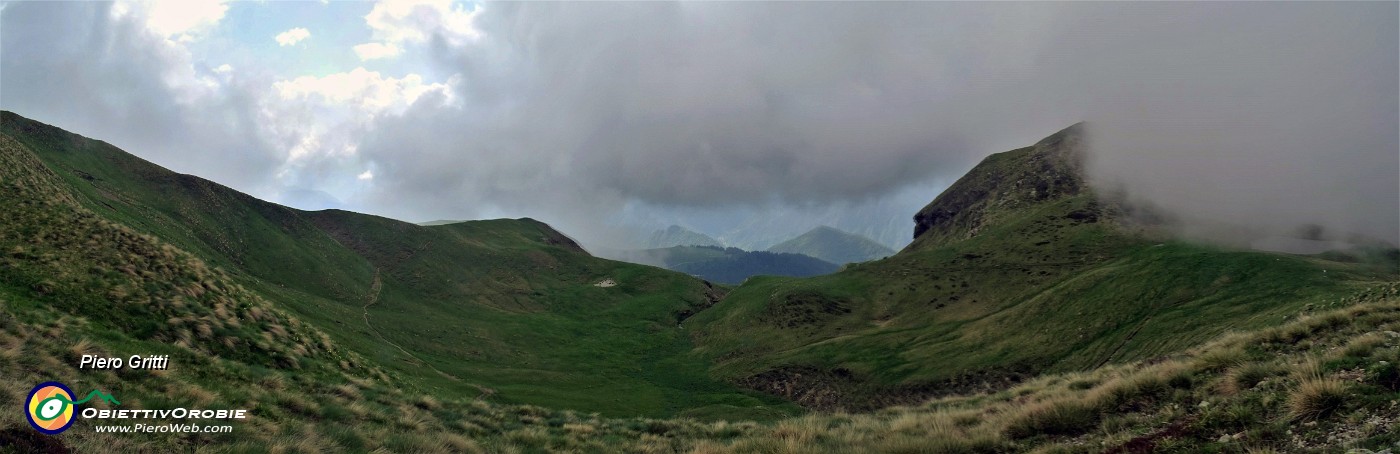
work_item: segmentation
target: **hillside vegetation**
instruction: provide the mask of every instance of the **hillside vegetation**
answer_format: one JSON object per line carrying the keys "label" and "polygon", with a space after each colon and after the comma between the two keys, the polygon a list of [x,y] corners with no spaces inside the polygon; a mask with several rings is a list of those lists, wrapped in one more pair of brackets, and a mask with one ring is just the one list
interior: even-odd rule
{"label": "hillside vegetation", "polygon": [[[198,177],[176,174],[111,146],[6,112],[0,119],[0,130],[15,143],[8,152],[41,164],[54,186],[98,218],[191,254],[245,288],[379,366],[443,396],[489,396],[495,402],[528,403],[617,415],[664,416],[687,413],[770,419],[796,410],[776,397],[745,391],[709,376],[705,359],[692,355],[690,339],[675,326],[680,319],[714,303],[719,295],[705,282],[680,273],[591,257],[564,235],[531,219],[476,221],[426,227],[379,217],[334,210],[307,212],[265,202]],[[85,267],[81,256],[71,256],[68,266]],[[612,288],[595,285],[607,279],[618,284]],[[140,321],[144,324],[158,323],[163,317]]]}
{"label": "hillside vegetation", "polygon": [[1362,263],[1340,263],[1316,258],[1223,249],[1169,240],[1117,221],[1118,206],[1095,196],[1078,171],[1084,138],[1080,125],[1048,137],[1034,146],[990,156],[916,215],[918,238],[902,252],[886,259],[851,266],[838,273],[806,279],[756,278],[733,290],[721,303],[685,322],[717,374],[751,388],[781,395],[811,408],[859,410],[916,402],[952,392],[1000,389],[1041,373],[1091,370],[1104,365],[1152,358],[1193,347],[1230,329],[1251,329],[1277,325],[1305,308],[1380,282],[1396,281],[1396,269]]}

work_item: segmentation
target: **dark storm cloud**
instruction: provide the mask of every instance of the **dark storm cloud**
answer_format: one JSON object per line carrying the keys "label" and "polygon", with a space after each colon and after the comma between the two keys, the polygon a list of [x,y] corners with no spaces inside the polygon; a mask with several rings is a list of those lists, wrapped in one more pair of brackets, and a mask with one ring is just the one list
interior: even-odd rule
{"label": "dark storm cloud", "polygon": [[[620,245],[667,222],[718,226],[710,234],[781,219],[783,225],[840,224],[847,230],[888,231],[889,217],[860,224],[861,213],[895,213],[901,222],[986,154],[1023,146],[1080,120],[1093,122],[1096,179],[1183,214],[1254,227],[1313,224],[1400,241],[1400,153],[1397,149],[1397,4],[1393,3],[635,3],[491,3],[474,17],[475,39],[450,30],[407,48],[400,61],[379,61],[388,77],[406,76],[391,69],[413,68],[428,82],[449,82],[450,93],[428,92],[405,111],[363,112],[284,99],[272,87],[277,78],[252,67],[217,76],[136,23],[110,14],[108,3],[7,3],[0,29],[0,107],[114,143],[177,170],[200,174],[258,195],[282,192],[288,201],[329,204],[411,220],[532,215],[588,241]],[[336,152],[291,153],[315,127]],[[831,207],[880,207],[848,210],[848,219],[833,217]],[[202,77],[228,77],[208,87],[195,83]]]}
{"label": "dark storm cloud", "polygon": [[[805,204],[867,200],[907,185],[968,168],[987,144],[968,143],[966,133],[991,128],[950,103],[964,104],[959,81],[983,67],[1015,62],[1004,52],[1032,44],[1026,30],[1043,16],[1044,8],[997,12],[954,5],[764,4],[736,5],[686,4],[489,4],[477,22],[484,39],[464,47],[435,49],[445,72],[460,73],[456,107],[424,102],[401,118],[386,120],[361,150],[379,166],[380,205],[410,210],[448,210],[485,202],[515,213],[545,212],[572,220],[603,219],[627,201],[666,206],[699,207]],[[409,199],[425,205],[404,206]]]}
{"label": "dark storm cloud", "polygon": [[[213,77],[208,68],[194,68],[180,48],[151,33],[135,17],[113,14],[114,4],[93,2],[14,2],[5,4],[0,17],[0,108],[120,146],[173,170],[195,173],[257,194],[278,163],[256,121],[257,111],[252,94],[261,82],[234,79],[218,89],[201,83],[199,77]],[[180,102],[196,98],[198,103]]]}
{"label": "dark storm cloud", "polygon": [[770,3],[750,4],[489,4],[476,21],[483,40],[457,48],[438,43],[436,57],[444,71],[460,74],[455,108],[425,104],[385,124],[362,150],[380,165],[380,205],[417,200],[411,210],[434,211],[490,203],[501,212],[547,212],[580,227],[607,216],[625,201],[679,207],[795,206],[875,199],[920,182],[954,178],[984,154],[1022,146],[1079,120],[1096,121],[1099,178],[1141,184],[1134,194],[1162,200],[1162,205],[1238,223],[1322,223],[1396,240],[1396,4],[1118,4]]}

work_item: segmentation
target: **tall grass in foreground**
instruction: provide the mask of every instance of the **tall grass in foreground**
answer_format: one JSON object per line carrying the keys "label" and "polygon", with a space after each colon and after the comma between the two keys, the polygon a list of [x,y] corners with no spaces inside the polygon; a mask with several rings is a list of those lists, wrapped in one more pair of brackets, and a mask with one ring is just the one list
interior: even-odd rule
{"label": "tall grass in foreground", "polygon": [[[199,371],[177,371],[126,378],[106,374],[82,385],[115,389],[136,405],[193,405],[204,403],[253,407],[258,415],[231,436],[169,435],[139,439],[94,433],[89,427],[78,427],[61,439],[68,447],[88,451],[196,450],[214,452],[461,452],[814,453],[869,452],[943,453],[948,452],[1097,452],[1131,446],[1165,452],[1192,452],[1202,449],[1266,452],[1328,451],[1345,446],[1380,449],[1400,441],[1377,422],[1400,419],[1384,374],[1368,372],[1400,359],[1400,335],[1383,334],[1400,330],[1400,300],[1369,302],[1338,311],[1349,323],[1335,324],[1330,314],[1300,318],[1276,329],[1309,333],[1293,342],[1272,342],[1273,332],[1233,334],[1191,352],[1150,363],[1127,364],[1074,373],[1042,376],[998,392],[949,396],[918,405],[857,414],[818,413],[767,424],[685,419],[615,418],[535,407],[430,398],[379,378],[256,371],[227,360],[216,360]],[[0,399],[13,403],[51,367],[72,368],[69,364],[46,365],[31,358],[98,349],[96,341],[83,341],[84,322],[40,308],[21,309],[6,301],[0,313],[48,317],[61,323],[0,323],[0,352],[16,352],[0,356]],[[0,425],[22,424],[14,415],[0,414]],[[66,342],[47,342],[54,336],[78,339]],[[1347,348],[1363,341],[1368,348]]]}

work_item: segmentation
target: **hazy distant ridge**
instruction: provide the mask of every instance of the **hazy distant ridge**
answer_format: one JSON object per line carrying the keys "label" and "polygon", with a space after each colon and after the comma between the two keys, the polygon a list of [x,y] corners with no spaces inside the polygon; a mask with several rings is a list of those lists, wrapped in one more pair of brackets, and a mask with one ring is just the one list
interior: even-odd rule
{"label": "hazy distant ridge", "polygon": [[894,251],[869,238],[824,226],[820,226],[797,237],[778,244],[767,250],[771,252],[803,254],[829,262],[839,264],[862,262],[893,255]]}
{"label": "hazy distant ridge", "polygon": [[645,248],[650,249],[665,248],[677,246],[707,246],[724,247],[723,243],[710,236],[676,225],[672,225],[666,229],[655,231],[645,243]]}

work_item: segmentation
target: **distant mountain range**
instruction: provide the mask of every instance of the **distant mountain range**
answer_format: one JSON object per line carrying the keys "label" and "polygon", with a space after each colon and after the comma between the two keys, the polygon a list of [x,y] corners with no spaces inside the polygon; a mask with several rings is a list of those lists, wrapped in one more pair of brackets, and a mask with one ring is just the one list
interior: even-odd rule
{"label": "distant mountain range", "polygon": [[668,248],[678,246],[705,246],[724,247],[723,243],[710,236],[676,225],[672,225],[664,230],[657,230],[649,237],[644,246],[647,249],[653,249]]}
{"label": "distant mountain range", "polygon": [[888,248],[898,250],[913,240],[908,227],[910,220],[909,214],[928,202],[926,198],[914,203],[909,203],[902,200],[884,200],[861,204],[836,204],[813,212],[801,210],[783,210],[765,212],[722,232],[710,232],[718,239],[727,245],[748,250],[766,250],[782,242],[800,235],[818,226],[826,226],[869,238]]}
{"label": "distant mountain range", "polygon": [[895,251],[869,238],[821,225],[797,237],[778,244],[768,249],[769,252],[802,254],[840,265],[842,264],[868,261],[893,255]]}
{"label": "distant mountain range", "polygon": [[863,262],[892,255],[894,251],[869,238],[825,226],[821,226],[776,245],[766,251],[751,251],[735,247],[728,247],[715,238],[673,224],[665,230],[656,230],[646,242],[647,248],[638,250],[595,250],[595,252],[613,259],[656,266],[697,276],[715,282],[735,284],[757,275],[804,277],[832,273],[847,263]]}
{"label": "distant mountain range", "polygon": [[656,266],[693,275],[709,281],[730,284],[738,284],[750,277],[760,275],[806,277],[832,273],[839,269],[838,265],[805,255],[759,251],[746,251],[736,248],[725,248],[714,246],[675,246],[666,248],[626,251],[611,251],[612,258],[630,262]]}

